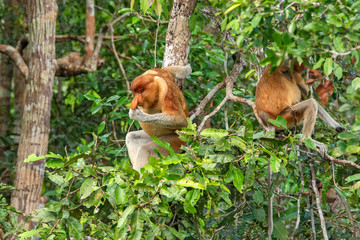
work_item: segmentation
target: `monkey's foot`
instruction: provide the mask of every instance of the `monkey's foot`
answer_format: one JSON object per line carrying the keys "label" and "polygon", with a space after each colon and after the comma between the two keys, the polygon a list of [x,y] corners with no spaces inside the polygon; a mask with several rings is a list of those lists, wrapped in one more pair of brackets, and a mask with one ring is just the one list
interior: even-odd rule
{"label": "monkey's foot", "polygon": [[336,132],[340,133],[341,132],[345,131],[345,128],[342,126],[340,125],[335,128]]}
{"label": "monkey's foot", "polygon": [[323,143],[317,141],[313,139],[312,140],[316,146],[319,150],[320,152],[320,156],[323,158],[325,158],[327,154],[327,150],[328,150],[326,145]]}

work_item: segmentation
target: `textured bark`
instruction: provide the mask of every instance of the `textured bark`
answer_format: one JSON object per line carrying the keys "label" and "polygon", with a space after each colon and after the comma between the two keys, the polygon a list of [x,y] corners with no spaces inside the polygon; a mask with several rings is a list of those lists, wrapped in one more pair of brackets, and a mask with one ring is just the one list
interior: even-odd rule
{"label": "textured bark", "polygon": [[[25,96],[26,80],[24,76],[20,71],[18,67],[14,67],[13,71],[14,71],[13,75],[14,87],[14,108],[16,115],[16,117],[14,121],[14,126],[13,131],[14,135],[14,139],[15,145],[19,143],[20,134],[21,130],[21,120],[23,115],[25,102]],[[20,46],[18,51],[22,53],[22,56],[26,64],[28,64],[30,59],[30,51],[29,46],[22,50]],[[21,45],[21,43],[17,44]]]}
{"label": "textured bark", "polygon": [[[30,56],[28,82],[26,86],[26,96],[18,153],[14,185],[17,190],[13,192],[11,200],[11,205],[23,211],[26,214],[19,221],[23,221],[25,217],[40,207],[40,197],[44,173],[44,166],[45,160],[37,161],[28,163],[24,163],[24,159],[28,157],[30,154],[43,155],[47,154],[47,149],[49,133],[51,102],[53,81],[55,73],[55,31],[56,25],[57,5],[55,0],[28,0],[26,3],[26,13],[28,17],[29,39]],[[24,226],[27,230],[35,227],[35,223],[29,223]]]}
{"label": "textured bark", "polygon": [[94,0],[86,0],[86,6],[87,4],[86,13],[86,35],[85,54],[86,58],[90,58],[93,54],[94,49],[94,45],[95,25],[95,5]]}
{"label": "textured bark", "polygon": [[[168,27],[166,38],[166,43],[164,56],[163,63],[163,68],[173,65],[188,65],[188,57],[190,49],[190,43],[191,33],[188,25],[189,19],[193,12],[197,4],[197,0],[174,0]],[[176,82],[180,89],[182,89],[184,79],[176,79]]]}
{"label": "textured bark", "polygon": [[[10,115],[10,103],[11,87],[12,69],[12,65],[9,58],[7,56],[3,55],[4,56],[0,56],[0,135],[6,135],[8,128],[8,123]],[[5,146],[3,145],[1,139],[0,142],[0,161],[4,160],[4,154]]]}

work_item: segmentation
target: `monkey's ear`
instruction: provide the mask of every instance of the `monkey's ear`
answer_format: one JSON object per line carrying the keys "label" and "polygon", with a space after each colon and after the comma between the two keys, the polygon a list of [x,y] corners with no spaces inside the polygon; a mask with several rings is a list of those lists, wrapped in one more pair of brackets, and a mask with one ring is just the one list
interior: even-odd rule
{"label": "monkey's ear", "polygon": [[138,95],[135,95],[135,96],[131,103],[130,108],[133,110],[135,110],[138,104]]}

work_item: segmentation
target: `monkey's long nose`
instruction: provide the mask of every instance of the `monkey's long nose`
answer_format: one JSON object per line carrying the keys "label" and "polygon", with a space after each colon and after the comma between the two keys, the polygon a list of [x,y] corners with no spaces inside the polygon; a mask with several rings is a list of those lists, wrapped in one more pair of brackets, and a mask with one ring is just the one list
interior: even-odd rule
{"label": "monkey's long nose", "polygon": [[138,100],[136,96],[135,96],[131,103],[130,108],[133,110],[135,110],[138,104]]}
{"label": "monkey's long nose", "polygon": [[141,106],[143,101],[142,99],[142,95],[140,94],[135,94],[135,96],[131,103],[130,108],[133,110],[135,110],[138,105],[140,105]]}

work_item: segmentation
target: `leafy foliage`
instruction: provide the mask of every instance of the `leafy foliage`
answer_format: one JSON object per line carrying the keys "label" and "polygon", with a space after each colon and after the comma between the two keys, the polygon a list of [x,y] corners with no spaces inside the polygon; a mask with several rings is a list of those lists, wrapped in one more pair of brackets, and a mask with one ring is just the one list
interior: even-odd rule
{"label": "leafy foliage", "polygon": [[[37,229],[18,235],[24,239],[34,236],[41,239],[81,239],[85,236],[104,239],[265,239],[268,228],[268,200],[274,193],[274,238],[286,239],[292,236],[298,240],[312,237],[308,200],[304,198],[300,199],[300,227],[293,233],[298,211],[297,197],[301,191],[301,175],[298,163],[302,164],[306,192],[309,188],[309,162],[315,160],[316,176],[323,184],[323,210],[327,215],[328,232],[332,239],[348,239],[352,231],[345,216],[332,214],[325,201],[326,189],[333,187],[332,170],[336,182],[344,190],[343,195],[357,216],[360,192],[358,171],[350,167],[337,165],[334,169],[325,161],[304,147],[297,148],[301,138],[296,131],[286,130],[279,138],[273,133],[263,133],[249,108],[237,103],[228,103],[229,129],[225,130],[225,111],[220,112],[211,119],[211,127],[197,135],[195,123],[178,133],[187,144],[183,148],[184,152],[154,159],[142,171],[142,177],[130,167],[123,140],[127,131],[140,129],[139,123],[128,120],[128,109],[131,96],[126,89],[125,80],[110,50],[102,47],[100,55],[106,59],[105,67],[94,73],[67,78],[59,78],[55,81],[49,148],[46,165],[46,177],[43,195],[49,200],[33,219],[39,222]],[[234,93],[253,100],[256,80],[261,72],[257,67],[271,63],[274,67],[286,59],[295,59],[323,72],[326,78],[332,81],[335,89],[329,100],[330,108],[346,127],[347,131],[337,135],[318,120],[314,138],[328,145],[332,156],[359,163],[360,110],[359,73],[360,63],[358,45],[359,3],[350,1],[327,1],[320,4],[308,1],[270,1],[251,3],[247,1],[212,1],[199,1],[189,24],[192,34],[189,60],[194,72],[185,82],[184,94],[190,110],[194,109],[210,90],[224,79],[234,63],[230,55],[240,50],[249,63],[236,83]],[[101,7],[118,17],[125,13],[133,12],[114,28],[115,43],[126,71],[127,78],[131,80],[149,68],[161,66],[167,25],[156,20],[169,20],[172,1],[155,0],[127,1],[96,1]],[[85,7],[83,2],[61,1],[59,11],[57,34],[84,35]],[[15,210],[6,204],[5,198],[0,197],[0,228],[9,233],[22,231],[14,226],[16,215],[8,215]],[[73,41],[57,44],[57,56],[64,56],[74,50],[83,52],[83,43]],[[96,9],[97,30],[113,17],[104,10]],[[220,90],[204,110],[209,113],[223,100],[224,90]],[[207,7],[214,7],[222,29],[206,14]],[[223,42],[223,33],[228,29],[237,43]],[[274,173],[271,182],[268,181],[268,164]],[[272,123],[286,127],[284,120],[280,118]],[[312,141],[304,140],[304,144],[310,148],[314,147]],[[36,161],[40,156],[29,156],[28,161]],[[9,160],[15,158],[13,153],[7,155]],[[315,220],[316,229],[320,229],[320,223]],[[169,147],[155,139],[161,146]],[[0,16],[6,14],[0,9]]]}

